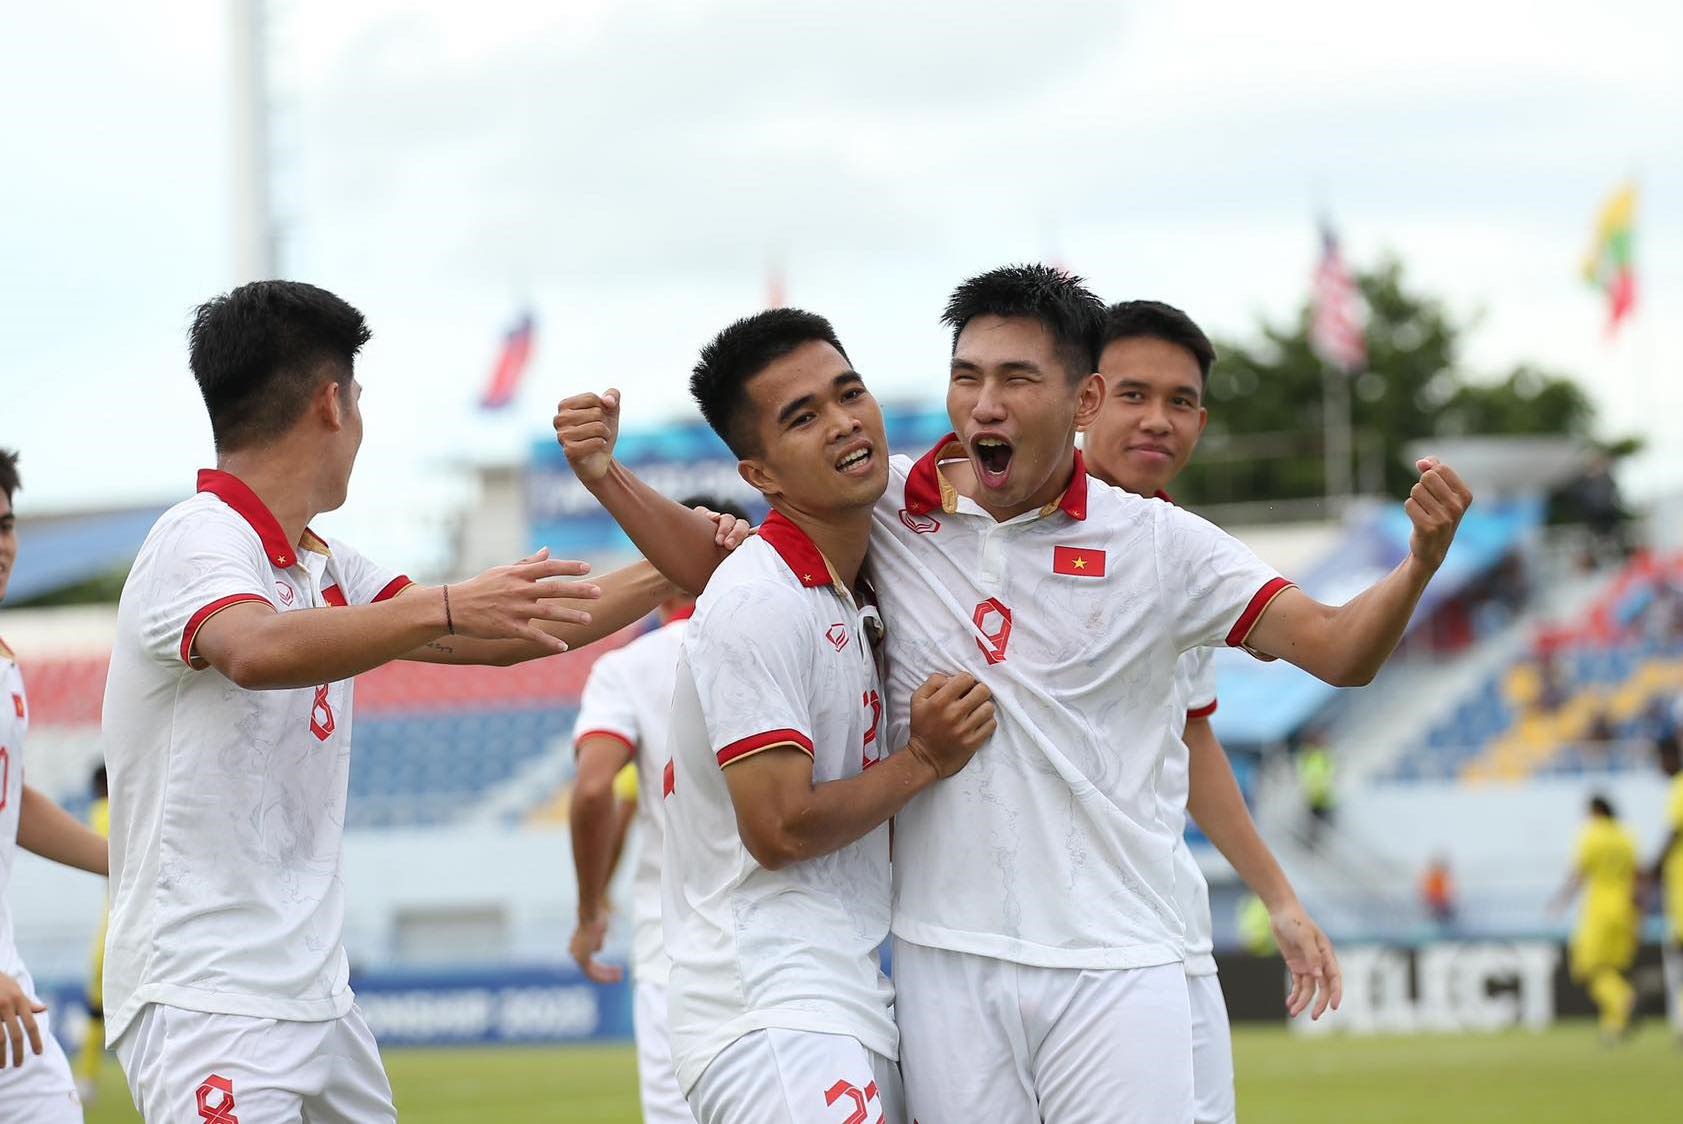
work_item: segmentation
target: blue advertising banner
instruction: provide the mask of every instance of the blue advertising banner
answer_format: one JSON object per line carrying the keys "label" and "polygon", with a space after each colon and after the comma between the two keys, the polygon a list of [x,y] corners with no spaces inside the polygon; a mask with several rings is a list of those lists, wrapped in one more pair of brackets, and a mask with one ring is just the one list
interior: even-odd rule
{"label": "blue advertising banner", "polygon": [[[632,1037],[632,989],[629,982],[607,985],[591,982],[574,969],[557,966],[531,966],[515,968],[366,973],[352,978],[358,1005],[382,1047],[576,1043],[596,1041],[629,1041]],[[38,984],[38,991],[50,1010],[53,1030],[68,1052],[76,1050],[88,1027],[83,980],[58,980]]]}
{"label": "blue advertising banner", "polygon": [[[615,457],[661,493],[676,499],[700,493],[740,502],[757,522],[766,514],[766,505],[738,476],[737,460],[705,423],[697,421],[621,433]],[[527,471],[525,495],[530,550],[548,545],[558,556],[577,557],[630,552],[630,542],[573,475],[558,444],[552,438],[535,441]],[[943,407],[886,402],[882,407],[891,451],[919,457],[951,429]]]}

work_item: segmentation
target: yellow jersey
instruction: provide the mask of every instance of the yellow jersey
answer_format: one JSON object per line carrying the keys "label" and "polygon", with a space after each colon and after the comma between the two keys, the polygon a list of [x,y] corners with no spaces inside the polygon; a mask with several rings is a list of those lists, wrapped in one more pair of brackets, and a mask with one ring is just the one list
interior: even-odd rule
{"label": "yellow jersey", "polygon": [[[1683,843],[1679,843],[1664,857],[1662,871],[1665,885],[1666,909],[1674,938],[1683,941]],[[1668,830],[1683,835],[1683,773],[1679,773],[1672,781],[1666,808],[1666,821]]]}
{"label": "yellow jersey", "polygon": [[634,763],[627,763],[614,777],[612,787],[615,798],[624,803],[636,803],[639,792],[639,777]]}
{"label": "yellow jersey", "polygon": [[1639,864],[1635,838],[1620,822],[1604,817],[1594,817],[1579,835],[1574,866],[1582,878],[1585,889],[1585,916],[1612,919],[1635,913],[1635,895]]}

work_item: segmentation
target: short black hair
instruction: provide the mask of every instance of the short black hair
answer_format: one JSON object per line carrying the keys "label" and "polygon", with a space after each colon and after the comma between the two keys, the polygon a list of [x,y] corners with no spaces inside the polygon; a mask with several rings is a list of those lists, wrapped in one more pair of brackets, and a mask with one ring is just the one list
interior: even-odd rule
{"label": "short black hair", "polygon": [[9,503],[21,486],[21,480],[18,470],[19,453],[15,450],[0,449],[0,491],[4,492]]}
{"label": "short black hair", "polygon": [[1182,310],[1164,302],[1152,300],[1133,300],[1115,303],[1105,311],[1099,354],[1111,343],[1122,339],[1151,338],[1179,346],[1191,353],[1199,367],[1204,385],[1217,358],[1213,345],[1201,328]]}
{"label": "short black hair", "polygon": [[189,333],[190,366],[206,405],[217,450],[226,452],[269,442],[287,431],[303,413],[311,396],[326,377],[348,385],[355,356],[371,335],[362,314],[338,296],[305,282],[261,281],[244,285],[197,307]]}
{"label": "short black hair", "polygon": [[1592,796],[1589,803],[1591,813],[1611,819],[1615,817],[1615,811],[1609,800],[1605,796],[1598,794]]}
{"label": "short black hair", "polygon": [[694,494],[681,499],[677,502],[686,509],[701,507],[718,514],[730,515],[740,520],[747,521],[749,517],[744,507],[734,501],[707,494]]}
{"label": "short black hair", "polygon": [[1099,334],[1104,313],[1103,302],[1086,288],[1082,278],[1061,269],[1037,263],[1001,267],[963,281],[952,293],[941,320],[953,330],[953,350],[967,322],[979,316],[1019,317],[1037,320],[1051,333],[1071,379],[1078,381],[1097,370]]}
{"label": "short black hair", "polygon": [[746,383],[770,364],[809,342],[827,342],[846,358],[846,353],[829,321],[817,314],[793,308],[775,308],[739,319],[719,333],[702,350],[690,380],[690,390],[706,421],[739,459],[760,451],[741,415],[747,402]]}

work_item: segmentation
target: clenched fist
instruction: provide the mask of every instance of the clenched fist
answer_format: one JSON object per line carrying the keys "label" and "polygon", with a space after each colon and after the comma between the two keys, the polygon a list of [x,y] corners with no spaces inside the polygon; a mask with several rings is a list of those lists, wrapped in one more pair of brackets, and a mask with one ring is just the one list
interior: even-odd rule
{"label": "clenched fist", "polygon": [[1422,477],[1413,487],[1404,506],[1413,526],[1410,545],[1412,555],[1435,572],[1444,560],[1461,520],[1473,499],[1472,494],[1453,469],[1432,456],[1415,462]]}
{"label": "clenched fist", "polygon": [[618,435],[620,408],[620,395],[617,389],[610,388],[601,394],[586,393],[563,399],[558,405],[553,424],[559,444],[579,480],[587,484],[607,476],[613,461],[613,451]]}

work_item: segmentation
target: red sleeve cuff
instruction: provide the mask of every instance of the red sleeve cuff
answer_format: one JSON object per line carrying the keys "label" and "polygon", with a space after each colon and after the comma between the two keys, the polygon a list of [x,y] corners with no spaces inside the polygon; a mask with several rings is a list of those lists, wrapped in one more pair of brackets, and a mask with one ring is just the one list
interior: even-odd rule
{"label": "red sleeve cuff", "polygon": [[415,583],[405,575],[400,575],[383,587],[372,599],[372,603],[378,603],[389,599],[402,592]]}
{"label": "red sleeve cuff", "polygon": [[1227,636],[1226,644],[1231,647],[1242,647],[1257,622],[1274,599],[1281,593],[1296,584],[1282,577],[1276,577],[1265,584],[1253,597]]}
{"label": "red sleeve cuff", "polygon": [[781,746],[788,746],[799,749],[810,757],[814,755],[813,745],[809,737],[797,730],[784,728],[765,732],[736,741],[716,752],[719,765],[723,767],[764,750]]}
{"label": "red sleeve cuff", "polygon": [[1218,700],[1212,699],[1206,705],[1188,709],[1186,713],[1188,720],[1207,718],[1218,710]]}
{"label": "red sleeve cuff", "polygon": [[213,617],[222,611],[234,605],[247,602],[257,602],[273,608],[272,603],[260,595],[246,593],[232,595],[218,599],[204,606],[194,613],[183,630],[180,647],[180,657],[188,666],[197,670],[208,666],[204,660],[195,658],[192,653],[198,631]]}
{"label": "red sleeve cuff", "polygon": [[591,729],[580,733],[574,740],[575,757],[586,740],[594,738],[604,738],[618,742],[624,747],[628,755],[635,755],[635,744],[630,738],[617,731],[606,729]]}

